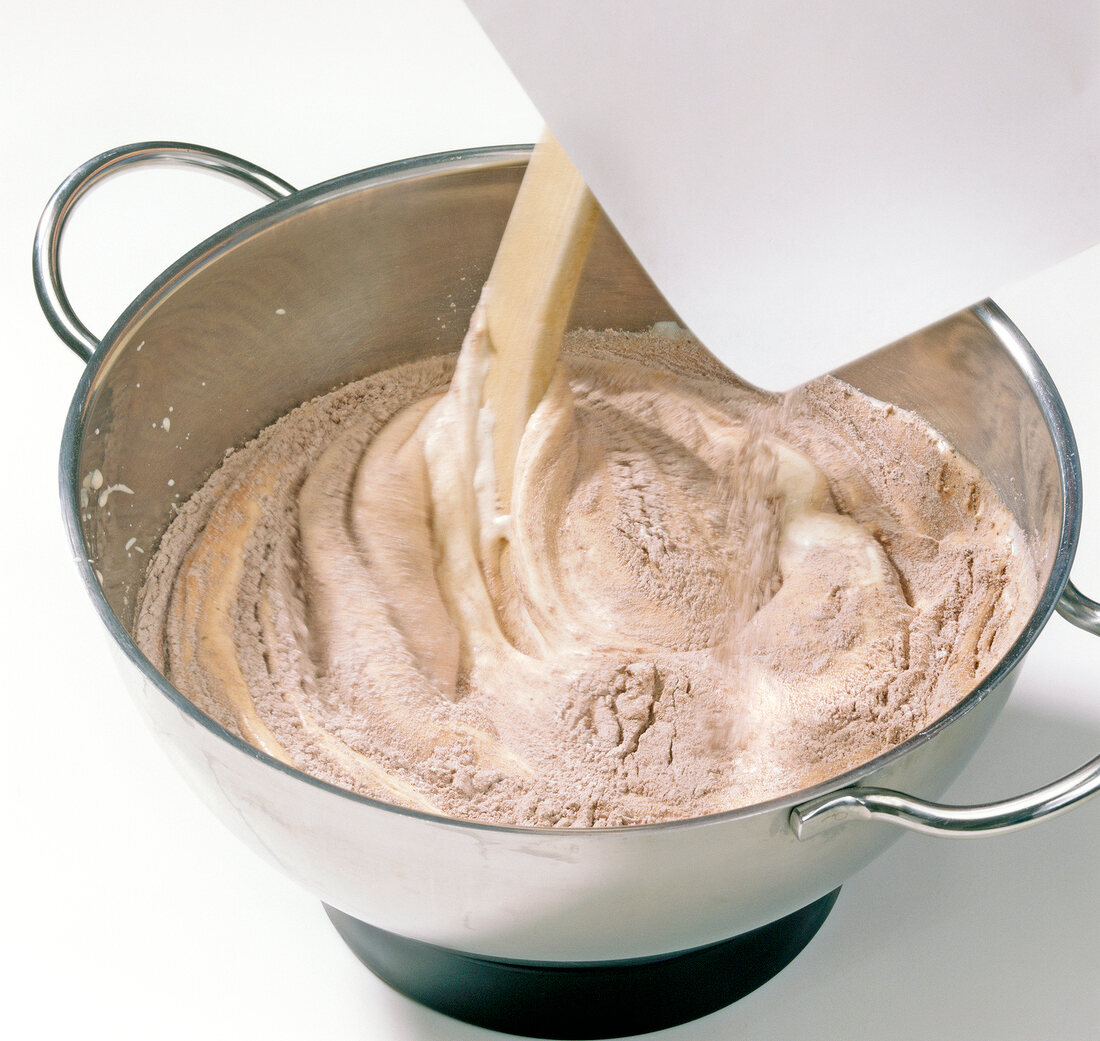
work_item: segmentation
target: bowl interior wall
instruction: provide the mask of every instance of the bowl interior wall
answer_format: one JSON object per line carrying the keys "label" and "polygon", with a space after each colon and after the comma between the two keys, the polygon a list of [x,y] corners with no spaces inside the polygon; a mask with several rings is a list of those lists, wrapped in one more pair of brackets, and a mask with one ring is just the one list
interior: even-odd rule
{"label": "bowl interior wall", "polygon": [[[85,403],[77,452],[77,482],[98,470],[103,486],[90,489],[80,515],[85,546],[114,612],[129,627],[148,558],[178,507],[218,465],[229,447],[242,445],[273,420],[304,400],[384,367],[458,348],[500,238],[524,165],[513,158],[386,181],[343,179],[334,189],[270,208],[208,243],[165,277],[116,326]],[[985,472],[1032,539],[1044,584],[1057,552],[1063,499],[1054,442],[1029,381],[987,324],[967,311],[845,367],[838,374],[867,393],[918,411]],[[639,329],[676,316],[616,234],[606,223],[599,229],[570,323],[574,327]]]}

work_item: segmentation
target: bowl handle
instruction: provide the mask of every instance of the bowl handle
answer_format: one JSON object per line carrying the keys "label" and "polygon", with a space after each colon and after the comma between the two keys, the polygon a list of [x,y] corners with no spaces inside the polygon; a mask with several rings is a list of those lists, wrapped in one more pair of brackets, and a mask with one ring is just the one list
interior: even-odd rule
{"label": "bowl handle", "polygon": [[90,359],[99,342],[75,314],[62,284],[59,262],[61,236],[72,208],[85,193],[105,178],[136,165],[147,163],[169,163],[195,166],[240,180],[271,199],[284,198],[297,192],[291,185],[262,168],[224,152],[180,142],[154,141],[120,146],[92,158],[70,174],[51,197],[38,224],[33,249],[33,273],[35,287],[43,312],[60,339],[85,361]]}
{"label": "bowl handle", "polygon": [[[854,787],[839,790],[803,803],[792,810],[788,819],[798,839],[804,840],[846,821],[865,820],[888,821],[916,831],[943,836],[965,836],[1013,831],[1063,812],[1100,790],[1100,760],[1099,756],[1059,780],[1023,795],[997,802],[972,806],[953,806],[929,802],[887,789]],[[1084,596],[1070,581],[1058,602],[1057,609],[1062,616],[1086,631],[1100,636],[1100,604]]]}

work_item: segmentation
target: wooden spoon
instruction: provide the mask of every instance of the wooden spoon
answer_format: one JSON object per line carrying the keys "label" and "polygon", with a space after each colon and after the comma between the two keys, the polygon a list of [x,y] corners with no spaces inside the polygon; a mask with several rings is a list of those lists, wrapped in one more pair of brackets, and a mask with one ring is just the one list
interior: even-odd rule
{"label": "wooden spoon", "polygon": [[504,512],[509,512],[516,456],[524,428],[552,379],[566,322],[600,210],[582,178],[548,129],[534,150],[491,269],[484,298],[487,327],[492,353],[484,391],[485,402],[494,410],[494,460],[499,503]]}

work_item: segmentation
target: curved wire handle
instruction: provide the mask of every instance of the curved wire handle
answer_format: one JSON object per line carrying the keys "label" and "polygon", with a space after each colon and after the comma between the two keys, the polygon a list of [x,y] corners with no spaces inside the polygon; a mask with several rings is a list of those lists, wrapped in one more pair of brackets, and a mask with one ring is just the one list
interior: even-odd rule
{"label": "curved wire handle", "polygon": [[[799,839],[806,840],[845,821],[864,820],[887,821],[923,833],[948,836],[964,836],[1015,831],[1067,810],[1100,790],[1100,759],[1100,755],[1075,771],[1049,784],[1022,795],[997,802],[971,806],[954,806],[925,801],[888,789],[854,787],[837,791],[803,803],[792,810],[789,819],[791,827]],[[1057,605],[1058,613],[1087,632],[1100,635],[1100,604],[1081,593],[1072,583],[1068,583]]]}
{"label": "curved wire handle", "polygon": [[89,360],[100,342],[77,317],[68,299],[61,278],[59,259],[61,238],[68,218],[76,202],[100,181],[122,170],[145,163],[169,163],[195,166],[240,180],[272,200],[293,195],[297,189],[270,172],[228,153],[182,142],[154,141],[120,146],[92,158],[70,174],[51,197],[39,221],[33,248],[33,273],[35,288],[44,314],[60,338],[84,361]]}

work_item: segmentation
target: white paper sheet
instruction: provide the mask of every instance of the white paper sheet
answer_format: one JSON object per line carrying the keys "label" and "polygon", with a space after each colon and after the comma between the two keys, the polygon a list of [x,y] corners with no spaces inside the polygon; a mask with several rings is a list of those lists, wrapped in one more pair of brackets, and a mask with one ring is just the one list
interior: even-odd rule
{"label": "white paper sheet", "polygon": [[919,3],[849,0],[816,3],[751,0],[558,0],[552,3],[466,0],[641,262],[689,326],[735,371],[768,389],[784,389],[917,329],[1100,241],[1100,6],[1093,0],[929,0]]}

